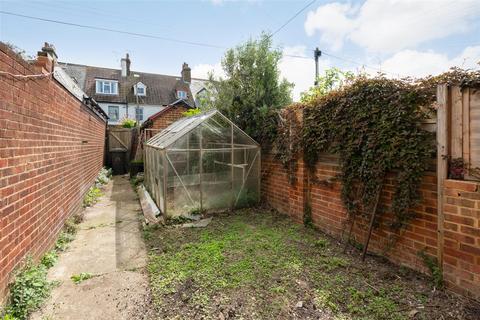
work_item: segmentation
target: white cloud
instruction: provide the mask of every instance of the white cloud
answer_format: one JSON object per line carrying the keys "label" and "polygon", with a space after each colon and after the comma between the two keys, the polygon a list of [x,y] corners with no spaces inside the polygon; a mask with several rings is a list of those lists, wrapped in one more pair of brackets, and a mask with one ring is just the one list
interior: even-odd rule
{"label": "white cloud", "polygon": [[472,20],[480,14],[480,1],[476,0],[447,1],[443,2],[406,0],[367,0],[360,6],[335,2],[323,5],[308,13],[304,26],[307,34],[311,36],[319,32],[321,41],[331,46],[332,50],[338,50],[348,40],[371,51],[382,52],[391,52],[414,47],[419,44],[427,41],[446,37],[468,31],[476,22]]}
{"label": "white cloud", "polygon": [[395,54],[390,58],[385,61],[382,65],[382,69],[389,73],[390,76],[394,75],[418,77],[421,77],[429,75],[435,75],[447,71],[451,67],[455,66],[467,69],[478,69],[480,65],[476,64],[480,61],[480,46],[466,47],[458,56],[449,59],[447,55],[430,51],[403,50]]}
{"label": "white cloud", "polygon": [[[308,57],[312,57],[313,52],[306,53],[306,46],[295,46],[291,47],[285,47],[283,51],[284,56],[280,62],[279,67],[282,77],[295,84],[293,91],[293,97],[294,101],[298,101],[301,93],[309,89],[314,84],[315,74],[315,64],[313,59],[305,59],[288,56],[290,55]],[[319,64],[319,71],[321,75],[330,65],[330,61],[324,59],[320,59]]]}
{"label": "white cloud", "polygon": [[191,71],[192,77],[197,78],[208,79],[210,72],[211,74],[212,72],[215,77],[225,77],[225,74],[222,68],[220,63],[215,63],[217,64],[200,64],[193,66]]}

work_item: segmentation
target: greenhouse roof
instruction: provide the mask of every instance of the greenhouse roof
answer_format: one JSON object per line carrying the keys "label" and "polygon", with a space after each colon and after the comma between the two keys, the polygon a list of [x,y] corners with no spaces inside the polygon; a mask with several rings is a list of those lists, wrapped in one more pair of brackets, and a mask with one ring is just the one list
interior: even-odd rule
{"label": "greenhouse roof", "polygon": [[253,145],[257,145],[259,144],[239,128],[235,124],[217,110],[215,109],[194,116],[188,117],[183,118],[173,123],[165,129],[151,138],[146,142],[146,145],[162,149],[166,148],[183,136],[203,123],[215,115],[218,115],[225,119],[228,123],[232,125],[250,140]]}

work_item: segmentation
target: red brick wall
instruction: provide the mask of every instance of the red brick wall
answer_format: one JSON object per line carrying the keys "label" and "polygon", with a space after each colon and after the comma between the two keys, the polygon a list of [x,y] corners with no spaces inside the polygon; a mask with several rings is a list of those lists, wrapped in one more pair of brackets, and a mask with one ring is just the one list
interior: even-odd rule
{"label": "red brick wall", "polygon": [[[0,74],[0,301],[5,297],[6,287],[12,272],[28,253],[37,259],[52,246],[65,220],[79,208],[84,194],[93,182],[103,163],[105,132],[105,121],[77,100],[50,76],[42,79],[28,80],[16,79]],[[0,70],[16,74],[37,74],[48,70],[30,65],[17,56],[0,42]],[[51,64],[42,56],[45,68],[51,68]]]}
{"label": "red brick wall", "polygon": [[162,130],[169,126],[169,125],[183,117],[183,113],[187,111],[187,108],[183,106],[169,106],[167,111],[166,109],[159,117],[153,119],[151,129],[155,129]]}
{"label": "red brick wall", "polygon": [[462,293],[480,297],[480,183],[467,181],[446,180],[444,184],[444,262],[443,267],[445,280],[449,286]]}
{"label": "red brick wall", "polygon": [[[446,202],[444,210],[445,214],[444,262],[443,267],[447,285],[455,291],[480,297],[480,192],[477,183],[447,180],[445,184]],[[418,254],[422,250],[433,257],[437,256],[437,178],[433,172],[427,172],[419,189],[423,200],[414,208],[417,216],[399,236],[391,232],[388,223],[394,218],[388,212],[394,190],[394,179],[387,177],[386,184],[381,195],[381,206],[387,212],[378,220],[379,224],[372,234],[369,251],[384,255],[393,262],[423,272],[429,272]],[[340,196],[341,184],[332,180],[338,172],[338,165],[331,158],[322,156],[315,169],[314,175],[310,177],[310,199],[313,224],[322,231],[338,239],[345,239],[348,225],[348,216]],[[295,221],[302,223],[308,191],[307,177],[308,171],[300,159],[296,175],[298,181],[292,186],[288,181],[288,175],[281,163],[265,152],[262,158],[262,195],[265,201],[281,212],[289,214]],[[369,222],[364,218],[357,217],[352,236],[357,243],[364,244]]]}

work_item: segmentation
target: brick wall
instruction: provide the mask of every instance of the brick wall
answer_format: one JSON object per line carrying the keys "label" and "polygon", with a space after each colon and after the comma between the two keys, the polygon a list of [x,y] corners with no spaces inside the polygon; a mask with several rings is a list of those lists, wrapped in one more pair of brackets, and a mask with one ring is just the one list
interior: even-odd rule
{"label": "brick wall", "polygon": [[[300,158],[296,174],[296,183],[292,185],[288,182],[288,175],[282,164],[271,155],[264,153],[262,159],[262,195],[265,201],[281,212],[289,214],[296,222],[302,223],[306,200],[310,196],[312,219],[315,227],[337,239],[345,239],[348,228],[348,216],[340,196],[341,184],[333,179],[338,174],[338,165],[334,157],[322,155],[311,177]],[[480,191],[479,184],[472,182],[447,180],[445,184],[445,235],[443,244],[444,252],[444,262],[443,266],[445,278],[448,287],[458,292],[480,298]],[[373,231],[369,246],[369,251],[385,256],[394,263],[406,266],[424,273],[429,272],[418,254],[421,250],[433,257],[437,257],[437,179],[434,172],[427,172],[419,189],[423,200],[413,209],[417,216],[400,235],[391,232],[388,226],[393,217],[388,211],[392,199],[395,180],[388,176],[381,197],[380,206],[385,212],[378,221],[378,225]],[[366,218],[357,217],[351,237],[358,243],[364,244],[369,224]]]}
{"label": "brick wall", "polygon": [[[65,220],[79,208],[84,194],[93,182],[103,163],[105,132],[105,121],[76,99],[50,76],[46,78],[30,80],[15,79],[9,76],[0,75],[0,301],[5,297],[6,289],[12,271],[21,263],[23,258],[28,255],[38,258],[52,246]],[[16,74],[31,74],[48,73],[52,68],[52,61],[47,56],[39,57],[36,67],[24,61],[0,42],[0,70]]]}
{"label": "brick wall", "polygon": [[444,185],[444,263],[443,267],[445,280],[449,286],[462,293],[480,297],[480,187],[480,183],[467,181],[445,180]]}
{"label": "brick wall", "polygon": [[152,120],[152,124],[150,128],[153,129],[162,130],[169,126],[169,125],[183,117],[183,113],[187,111],[187,108],[183,106],[168,106],[167,109],[162,112],[160,116],[157,117]]}

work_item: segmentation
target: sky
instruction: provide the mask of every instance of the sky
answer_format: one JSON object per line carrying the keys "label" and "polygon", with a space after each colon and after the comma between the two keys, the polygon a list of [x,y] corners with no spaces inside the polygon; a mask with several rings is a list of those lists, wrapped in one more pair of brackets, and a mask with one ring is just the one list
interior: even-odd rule
{"label": "sky", "polygon": [[443,72],[454,66],[473,69],[480,68],[480,0],[367,0],[363,1],[261,0],[136,1],[108,0],[86,1],[77,0],[61,1],[0,1],[0,11],[33,17],[149,35],[154,37],[143,37],[130,34],[121,34],[37,20],[0,13],[0,40],[14,45],[34,57],[45,41],[55,45],[60,61],[120,69],[120,60],[126,53],[130,54],[132,70],[180,76],[181,64],[186,61],[192,69],[192,77],[206,78],[209,72],[222,76],[221,60],[226,50],[252,38],[258,38],[262,32],[275,32],[303,8],[310,5],[271,37],[275,46],[285,54],[279,65],[281,76],[295,84],[293,92],[295,100],[313,84],[315,70],[313,51],[316,46],[323,52],[320,58],[320,73],[332,67],[358,72],[363,71],[372,74],[383,72],[389,77],[419,77]]}

